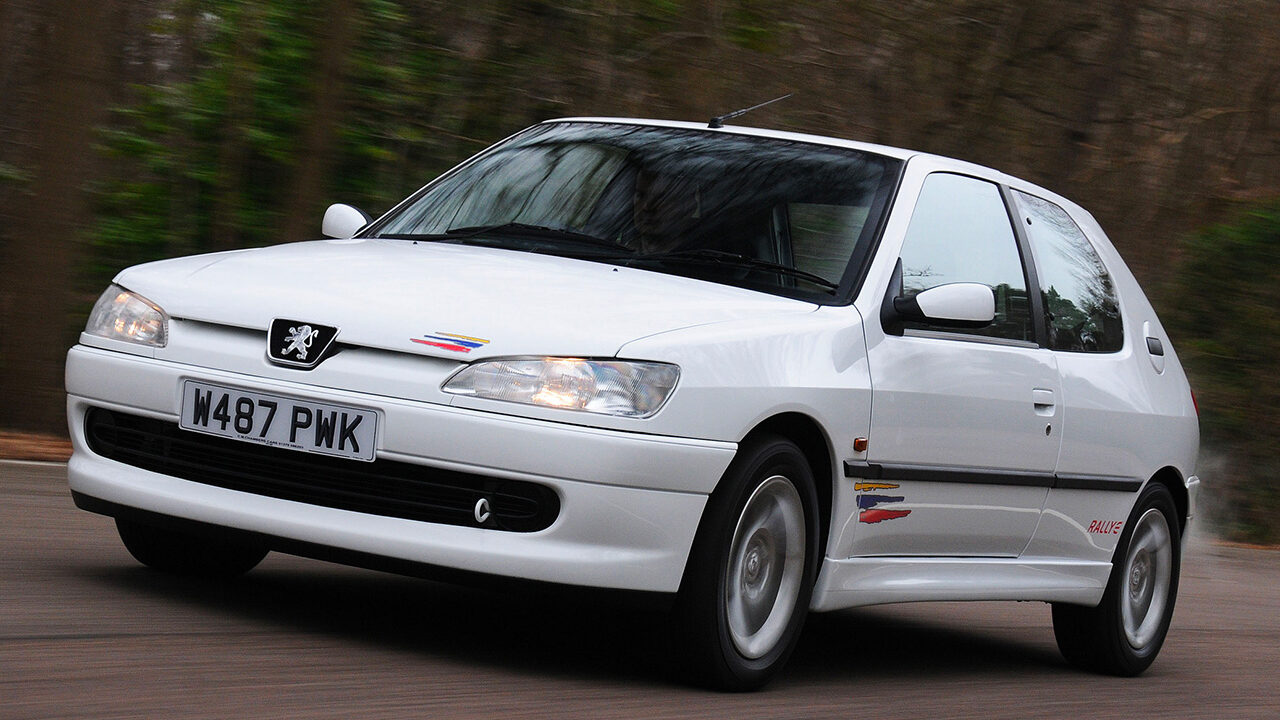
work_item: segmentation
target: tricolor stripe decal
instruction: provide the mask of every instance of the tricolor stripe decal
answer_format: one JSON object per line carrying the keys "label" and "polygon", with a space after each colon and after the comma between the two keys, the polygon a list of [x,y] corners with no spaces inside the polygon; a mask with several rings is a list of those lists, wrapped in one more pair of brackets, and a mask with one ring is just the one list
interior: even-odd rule
{"label": "tricolor stripe decal", "polygon": [[858,523],[874,524],[905,517],[911,514],[912,510],[902,510],[886,509],[878,506],[905,501],[905,496],[897,496],[874,494],[864,494],[868,491],[899,489],[899,484],[879,482],[860,482],[855,484],[855,491],[863,493],[857,496],[857,503],[859,510]]}
{"label": "tricolor stripe decal", "polygon": [[409,338],[412,342],[455,352],[468,353],[472,350],[487,345],[490,341],[485,339],[445,332],[439,332],[429,335],[425,335],[421,338]]}

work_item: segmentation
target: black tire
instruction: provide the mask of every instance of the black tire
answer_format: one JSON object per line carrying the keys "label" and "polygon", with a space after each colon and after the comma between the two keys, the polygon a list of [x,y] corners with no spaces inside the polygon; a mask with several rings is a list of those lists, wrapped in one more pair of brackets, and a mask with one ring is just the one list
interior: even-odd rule
{"label": "black tire", "polygon": [[709,500],[688,561],[676,605],[677,644],[683,651],[684,667],[692,682],[719,690],[742,691],[763,687],[783,665],[798,641],[808,608],[818,565],[820,521],[817,515],[818,501],[812,473],[802,452],[790,441],[770,435],[744,445]]}
{"label": "black tire", "polygon": [[228,533],[223,535],[196,535],[117,518],[117,528],[124,545],[135,559],[148,567],[173,574],[222,579],[234,578],[244,574],[260,563],[267,553],[266,549],[246,542]]}
{"label": "black tire", "polygon": [[1070,663],[1087,670],[1116,676],[1137,676],[1151,665],[1165,640],[1175,605],[1180,569],[1180,523],[1173,499],[1166,486],[1150,482],[1140,495],[1122,533],[1113,560],[1113,567],[1103,599],[1097,608],[1055,603],[1052,610],[1055,635],[1060,651]]}

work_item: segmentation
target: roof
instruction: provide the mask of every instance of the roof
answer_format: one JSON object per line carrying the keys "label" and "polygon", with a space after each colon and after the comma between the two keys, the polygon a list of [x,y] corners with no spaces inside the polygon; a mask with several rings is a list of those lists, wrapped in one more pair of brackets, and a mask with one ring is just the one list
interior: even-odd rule
{"label": "roof", "polygon": [[711,133],[723,133],[780,139],[839,147],[875,153],[901,160],[905,160],[919,152],[899,148],[811,134],[729,125],[719,128],[711,128],[705,123],[634,118],[600,117],[567,117],[548,120],[543,124],[566,122],[591,122],[677,128],[691,130],[699,130]]}

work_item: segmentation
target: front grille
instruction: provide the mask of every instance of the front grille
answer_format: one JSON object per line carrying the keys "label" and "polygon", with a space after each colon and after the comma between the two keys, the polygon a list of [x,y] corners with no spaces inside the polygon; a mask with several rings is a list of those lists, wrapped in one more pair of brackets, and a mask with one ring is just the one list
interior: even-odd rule
{"label": "front grille", "polygon": [[[388,517],[517,532],[532,532],[548,528],[560,511],[559,497],[551,488],[542,485],[383,460],[361,462],[236,441],[183,430],[174,423],[92,407],[86,414],[85,433],[89,447],[101,456],[139,468],[203,484],[275,498]],[[487,497],[491,514],[483,523],[477,523],[475,509],[479,499]]]}

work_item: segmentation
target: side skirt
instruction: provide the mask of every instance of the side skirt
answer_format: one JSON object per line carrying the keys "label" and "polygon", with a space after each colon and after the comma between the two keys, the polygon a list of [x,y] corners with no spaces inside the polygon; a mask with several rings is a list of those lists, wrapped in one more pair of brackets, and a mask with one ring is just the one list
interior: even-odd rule
{"label": "side skirt", "polygon": [[841,560],[826,558],[822,564],[810,607],[814,612],[878,604],[927,601],[976,601],[999,600],[1057,602],[1095,606],[1101,601],[1112,567],[1110,562],[1091,562],[1053,558],[945,558],[923,557],[866,557]]}

